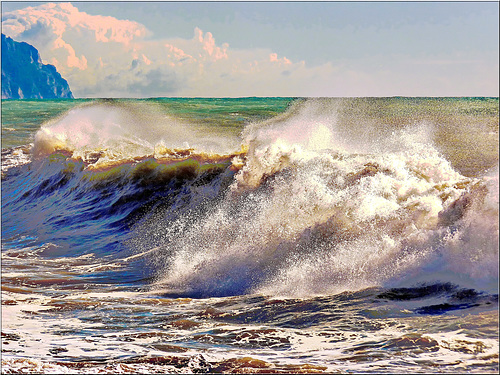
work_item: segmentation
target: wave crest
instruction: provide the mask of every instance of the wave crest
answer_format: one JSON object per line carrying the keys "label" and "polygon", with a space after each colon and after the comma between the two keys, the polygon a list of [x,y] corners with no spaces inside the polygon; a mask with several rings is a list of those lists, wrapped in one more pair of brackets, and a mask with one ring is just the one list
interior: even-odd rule
{"label": "wave crest", "polygon": [[[493,267],[487,276],[478,270],[498,254],[498,230],[480,235],[473,230],[485,217],[485,202],[498,184],[487,184],[484,179],[466,177],[457,172],[432,143],[432,134],[427,123],[416,123],[413,127],[385,130],[376,137],[361,138],[339,123],[335,101],[331,107],[326,100],[301,103],[279,118],[250,127],[244,134],[249,146],[244,165],[236,176],[229,195],[202,218],[182,218],[172,226],[186,228],[182,221],[190,221],[189,228],[179,233],[165,233],[164,270],[158,280],[161,289],[202,296],[227,295],[254,292],[274,295],[297,296],[327,294],[379,285],[403,284],[429,278],[478,279],[482,287],[498,278],[498,268]],[[498,228],[498,223],[488,214],[491,227]],[[471,250],[474,241],[480,241],[482,246]],[[478,263],[479,252],[485,253]],[[450,275],[452,269],[458,276]]]}
{"label": "wave crest", "polygon": [[186,122],[169,115],[160,106],[148,103],[111,102],[90,103],[73,109],[57,119],[43,125],[35,135],[34,146],[32,152],[35,157],[44,157],[56,151],[67,151],[75,158],[79,158],[92,164],[99,160],[103,163],[152,155],[158,158],[171,156],[195,149],[199,153],[229,153],[238,150],[240,142],[238,138],[229,134],[223,134],[220,130]]}

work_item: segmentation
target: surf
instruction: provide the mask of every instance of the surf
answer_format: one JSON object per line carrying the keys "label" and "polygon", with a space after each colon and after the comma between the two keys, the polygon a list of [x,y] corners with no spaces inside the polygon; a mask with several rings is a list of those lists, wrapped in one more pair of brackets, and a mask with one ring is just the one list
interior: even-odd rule
{"label": "surf", "polygon": [[[451,283],[497,294],[498,266],[498,169],[492,166],[490,153],[479,154],[477,165],[489,166],[489,171],[471,170],[468,162],[448,153],[439,114],[413,115],[413,102],[394,113],[388,105],[374,115],[372,99],[317,99],[296,99],[283,113],[241,126],[241,133],[173,115],[155,102],[101,101],[81,104],[43,124],[33,137],[33,144],[2,150],[3,238],[13,240],[21,234],[36,236],[38,243],[61,242],[51,253],[66,254],[132,259],[141,253],[147,278],[155,279],[150,289],[172,295],[207,297],[256,293],[292,297],[320,296],[375,287],[411,287],[420,283]],[[466,145],[475,134],[459,131]],[[463,129],[462,116],[455,115],[456,129]],[[463,103],[448,104],[459,113],[463,113]]]}
{"label": "surf", "polygon": [[[2,150],[2,339],[2,366],[8,369],[71,371],[92,367],[103,371],[246,370],[321,371],[381,369],[427,371],[497,371],[498,363],[498,98],[322,98],[160,99],[147,100],[13,101],[2,107],[14,121],[8,125],[14,135]],[[51,113],[41,120],[37,114],[49,109]]]}
{"label": "surf", "polygon": [[181,218],[169,226],[187,228],[180,233],[163,232],[167,245],[159,258],[158,288],[204,297],[251,293],[300,297],[331,294],[377,286],[409,285],[421,282],[455,282],[497,292],[498,269],[494,261],[498,254],[498,211],[496,207],[498,183],[494,170],[482,177],[467,177],[457,172],[433,143],[433,125],[426,122],[386,129],[385,125],[366,121],[353,129],[342,121],[342,101],[316,99],[298,102],[282,116],[248,126],[243,133],[244,143],[248,149],[243,166],[235,176],[226,196],[201,218]]}

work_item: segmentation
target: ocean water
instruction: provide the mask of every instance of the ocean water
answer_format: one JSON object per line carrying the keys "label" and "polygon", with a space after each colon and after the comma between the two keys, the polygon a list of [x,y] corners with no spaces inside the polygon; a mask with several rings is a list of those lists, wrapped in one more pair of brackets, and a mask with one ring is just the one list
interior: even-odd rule
{"label": "ocean water", "polygon": [[2,101],[2,174],[1,178],[2,260],[2,373],[24,372],[61,373],[331,373],[340,372],[363,373],[498,373],[498,326],[498,186],[499,98],[245,98],[233,99],[64,100]]}

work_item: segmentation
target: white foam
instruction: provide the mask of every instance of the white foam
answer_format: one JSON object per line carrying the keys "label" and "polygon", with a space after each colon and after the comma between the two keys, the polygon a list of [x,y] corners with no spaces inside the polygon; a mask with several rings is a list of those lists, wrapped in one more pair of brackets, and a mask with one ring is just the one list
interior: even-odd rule
{"label": "white foam", "polygon": [[149,155],[161,156],[162,150],[169,149],[195,148],[200,152],[212,153],[221,152],[232,152],[239,149],[239,138],[223,133],[215,128],[208,128],[182,121],[165,113],[160,106],[152,103],[101,103],[97,102],[74,108],[58,118],[44,124],[36,134],[33,151],[34,156],[43,156],[58,150],[65,150],[71,152],[73,157],[79,157],[85,160],[99,154],[101,164],[112,160],[120,160]]}
{"label": "white foam", "polygon": [[[492,260],[498,253],[498,220],[479,228],[484,209],[481,199],[484,181],[465,177],[458,173],[430,142],[432,130],[426,123],[391,131],[391,137],[349,141],[349,133],[339,125],[334,109],[319,111],[324,103],[313,101],[311,105],[299,106],[279,118],[252,126],[244,133],[249,146],[246,162],[236,177],[230,193],[212,214],[199,220],[187,231],[165,234],[169,248],[167,267],[160,283],[206,293],[241,293],[246,288],[266,294],[305,296],[360,289],[370,286],[401,282],[414,276],[429,277],[426,267],[437,258],[445,260],[439,272],[451,267],[456,273],[498,280],[498,264]],[[463,238],[466,232],[478,240],[476,244]],[[458,236],[458,246],[453,246],[453,238]],[[372,152],[359,154],[362,148]],[[480,268],[492,269],[481,273]]]}

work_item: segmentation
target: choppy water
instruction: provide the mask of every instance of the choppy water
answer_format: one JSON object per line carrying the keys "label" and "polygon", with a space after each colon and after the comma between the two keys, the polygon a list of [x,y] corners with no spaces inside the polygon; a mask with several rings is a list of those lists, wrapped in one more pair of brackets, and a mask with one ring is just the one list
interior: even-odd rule
{"label": "choppy water", "polygon": [[498,369],[498,98],[393,98],[325,99],[247,98],[243,99],[195,99],[2,101],[2,372],[239,372],[459,372],[496,373]]}

